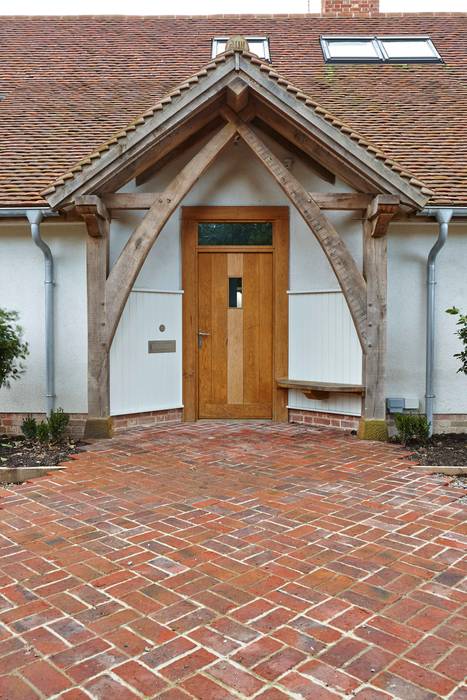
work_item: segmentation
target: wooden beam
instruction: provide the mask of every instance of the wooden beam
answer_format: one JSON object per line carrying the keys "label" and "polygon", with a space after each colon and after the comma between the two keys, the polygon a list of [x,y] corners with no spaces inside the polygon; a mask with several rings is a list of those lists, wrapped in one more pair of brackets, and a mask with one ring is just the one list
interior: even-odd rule
{"label": "wooden beam", "polygon": [[[309,194],[319,207],[324,210],[366,210],[374,198],[374,195],[357,193],[324,193],[310,192]],[[127,193],[105,194],[101,197],[108,210],[146,210],[150,208],[154,202],[163,195],[159,192],[154,192],[150,193]]]}
{"label": "wooden beam", "polygon": [[89,236],[96,238],[103,238],[107,236],[108,230],[107,224],[110,222],[110,215],[108,210],[103,201],[97,195],[89,195],[82,197],[77,197],[75,201],[75,209],[79,216],[85,221]]}
{"label": "wooden beam", "polygon": [[366,284],[354,260],[341,237],[321,211],[318,205],[300,183],[285,167],[280,161],[261,140],[251,127],[240,120],[231,109],[225,108],[223,114],[234,125],[245,142],[274,178],[295,206],[316,237],[328,259],[335,273],[344,294],[362,346],[365,352],[366,324]]}
{"label": "wooden beam", "polygon": [[197,181],[213,161],[230,142],[234,138],[236,131],[234,125],[228,123],[210,139],[207,143],[177,175],[168,186],[159,199],[153,203],[148,212],[131,236],[113,267],[106,283],[107,317],[107,334],[106,341],[109,348],[128,297],[139,272],[150,250],[157,239],[165,223]]}
{"label": "wooden beam", "polygon": [[371,223],[370,232],[370,236],[377,237],[385,236],[390,222],[398,212],[400,207],[400,199],[398,196],[384,195],[377,195],[370,203],[367,209],[366,218]]}
{"label": "wooden beam", "polygon": [[373,222],[366,220],[363,227],[363,254],[364,272],[367,288],[367,307],[366,352],[363,358],[363,373],[366,390],[363,405],[363,419],[384,421],[386,416],[385,395],[386,338],[387,318],[387,236],[375,237],[372,232]]}
{"label": "wooden beam", "polygon": [[87,275],[88,360],[88,417],[93,418],[108,418],[110,411],[109,386],[109,359],[105,325],[106,321],[105,287],[108,270],[109,248],[109,220],[102,220],[100,227],[103,232],[101,236],[88,236],[86,243]]}
{"label": "wooden beam", "polygon": [[[254,126],[258,126],[261,132],[272,138],[282,147],[299,158],[309,167],[322,179],[330,184],[335,184],[336,178],[335,174],[321,163],[308,152],[282,134],[267,122],[256,116],[253,123]],[[243,114],[240,114],[241,118],[245,121]],[[250,106],[255,104],[251,99]]]}
{"label": "wooden beam", "polygon": [[[177,145],[170,148],[156,149],[153,153],[142,160],[138,168],[138,172],[135,177],[136,187],[144,184],[158,173],[169,163],[214,134],[225,123],[218,113],[218,108],[214,106],[208,113],[203,113],[193,120],[189,120],[189,128],[179,127],[177,138]],[[184,135],[183,141],[178,140]],[[169,146],[169,141],[167,141],[165,146]],[[170,140],[174,143],[174,137]],[[213,118],[213,111],[215,115]]]}
{"label": "wooden beam", "polygon": [[227,104],[233,111],[237,113],[243,110],[247,106],[249,95],[249,87],[244,81],[239,78],[237,78],[230,83],[227,87]]}
{"label": "wooden beam", "polygon": [[268,123],[274,130],[319,164],[328,172],[339,175],[339,177],[351,186],[360,191],[365,192],[373,189],[369,180],[365,178],[339,159],[335,154],[325,148],[314,139],[306,129],[304,124],[295,123],[278,109],[274,110],[271,105],[266,104],[263,100],[257,99],[256,104],[257,116],[264,122]]}
{"label": "wooden beam", "polygon": [[102,195],[102,198],[106,206],[109,210],[147,210],[153,205],[155,201],[160,199],[164,194],[160,192],[142,193],[136,192],[134,193],[111,193]]}

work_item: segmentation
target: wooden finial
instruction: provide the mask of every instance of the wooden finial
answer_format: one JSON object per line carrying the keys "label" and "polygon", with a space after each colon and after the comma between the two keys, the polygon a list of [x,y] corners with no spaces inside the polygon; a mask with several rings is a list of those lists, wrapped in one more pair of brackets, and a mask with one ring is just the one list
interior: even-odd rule
{"label": "wooden finial", "polygon": [[226,45],[225,51],[229,51],[231,50],[241,52],[249,52],[249,46],[247,41],[245,37],[241,35],[236,35],[229,38]]}

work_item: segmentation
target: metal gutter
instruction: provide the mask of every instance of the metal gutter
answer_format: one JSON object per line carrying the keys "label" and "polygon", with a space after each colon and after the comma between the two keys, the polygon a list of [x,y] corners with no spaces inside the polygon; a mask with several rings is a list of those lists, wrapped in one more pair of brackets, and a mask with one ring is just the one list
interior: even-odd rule
{"label": "metal gutter", "polygon": [[54,409],[55,395],[55,365],[54,310],[54,262],[52,253],[49,247],[43,240],[40,233],[40,224],[45,216],[57,216],[57,213],[48,208],[33,208],[21,209],[16,208],[12,209],[0,209],[0,218],[26,218],[29,222],[33,241],[42,252],[44,257],[45,275],[44,283],[45,293],[45,347],[46,379],[46,391],[45,395],[47,416]]}

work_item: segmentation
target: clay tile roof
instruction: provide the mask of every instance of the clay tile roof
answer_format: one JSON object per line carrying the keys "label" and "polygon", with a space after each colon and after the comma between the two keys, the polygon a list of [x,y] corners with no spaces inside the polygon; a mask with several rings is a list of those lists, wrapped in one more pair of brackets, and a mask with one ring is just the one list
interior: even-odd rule
{"label": "clay tile roof", "polygon": [[[381,15],[370,18],[334,18],[312,15],[288,16],[136,17],[5,17],[0,20],[0,206],[25,206],[45,204],[40,193],[93,158],[167,103],[216,66],[217,60],[209,62],[211,37],[237,34],[269,36],[272,66],[250,56],[274,80],[414,184],[432,190],[431,204],[467,205],[467,141],[464,136],[467,107],[467,15]],[[324,65],[319,40],[321,34],[403,34],[430,34],[445,63],[441,64],[409,65]]]}
{"label": "clay tile roof", "polygon": [[[160,112],[175,99],[205,77],[220,64],[225,63],[226,59],[233,55],[235,51],[228,51],[216,57],[196,74],[173,89],[152,107],[102,144],[93,152],[76,164],[67,172],[62,175],[40,194],[45,196],[53,192],[67,180],[71,179],[76,172],[85,170],[87,165],[97,159],[113,145],[135,130],[149,118]],[[373,145],[361,135],[356,133],[343,122],[330,113],[275,71],[270,64],[260,59],[255,55],[246,51],[238,51],[250,62],[268,75],[271,80],[276,81],[284,88],[327,121],[365,148],[388,167],[394,170],[399,176],[408,180],[410,184],[420,189],[427,194],[434,194],[424,184]]]}

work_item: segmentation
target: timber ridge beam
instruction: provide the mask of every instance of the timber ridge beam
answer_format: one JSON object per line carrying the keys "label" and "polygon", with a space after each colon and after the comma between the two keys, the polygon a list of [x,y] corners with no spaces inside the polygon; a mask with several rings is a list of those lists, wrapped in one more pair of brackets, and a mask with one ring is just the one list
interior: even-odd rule
{"label": "timber ridge beam", "polygon": [[[373,194],[359,193],[328,193],[308,192],[309,195],[322,210],[339,211],[366,211],[377,197]],[[158,200],[162,197],[162,193],[156,192],[150,193],[114,193],[102,195],[102,201],[108,210],[147,210]],[[398,197],[387,196],[383,195],[384,198],[398,201]]]}

